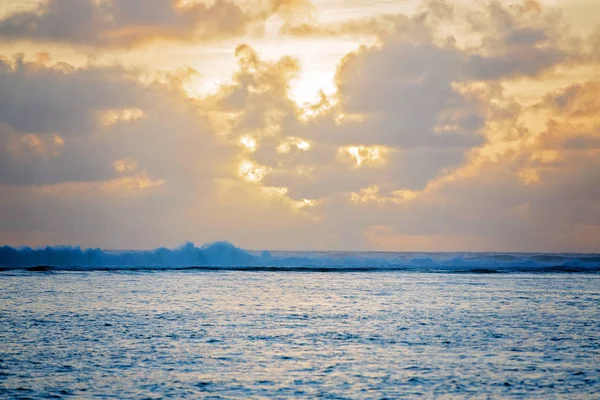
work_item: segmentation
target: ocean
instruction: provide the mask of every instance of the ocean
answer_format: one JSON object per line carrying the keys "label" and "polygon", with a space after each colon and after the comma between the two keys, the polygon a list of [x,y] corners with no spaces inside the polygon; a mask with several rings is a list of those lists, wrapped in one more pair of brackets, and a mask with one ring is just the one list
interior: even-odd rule
{"label": "ocean", "polygon": [[161,249],[144,252],[113,252],[66,247],[38,249],[0,247],[0,398],[314,398],[333,399],[440,398],[599,398],[600,386],[600,256],[567,254],[247,252],[224,243],[198,248],[190,244],[174,250]]}

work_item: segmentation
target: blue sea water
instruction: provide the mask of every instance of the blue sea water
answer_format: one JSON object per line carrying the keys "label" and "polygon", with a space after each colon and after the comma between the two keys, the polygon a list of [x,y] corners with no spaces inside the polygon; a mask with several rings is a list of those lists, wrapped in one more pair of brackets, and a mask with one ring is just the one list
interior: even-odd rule
{"label": "blue sea water", "polygon": [[319,398],[334,399],[391,398],[599,398],[600,386],[600,257],[594,255],[369,253],[252,253],[224,244],[199,248],[189,245],[180,249],[149,252],[87,252],[76,248],[22,249],[0,248],[0,398]]}

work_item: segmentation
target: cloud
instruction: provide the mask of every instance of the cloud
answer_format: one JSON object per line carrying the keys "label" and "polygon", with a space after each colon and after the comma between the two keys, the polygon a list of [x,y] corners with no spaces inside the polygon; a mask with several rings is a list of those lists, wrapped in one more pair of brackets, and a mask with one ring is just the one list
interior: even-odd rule
{"label": "cloud", "polygon": [[579,90],[575,91],[568,87],[547,98],[547,128],[537,135],[511,139],[518,151],[504,151],[493,159],[486,157],[484,151],[474,152],[465,165],[455,170],[452,175],[432,180],[426,189],[418,193],[414,201],[400,203],[375,201],[385,195],[371,192],[371,199],[360,206],[363,212],[371,217],[362,227],[369,225],[372,233],[370,239],[375,245],[380,241],[388,246],[411,245],[424,250],[433,250],[446,247],[425,239],[443,235],[453,244],[449,248],[475,248],[502,251],[597,251],[597,244],[600,237],[600,202],[600,179],[596,172],[600,166],[597,141],[600,124],[596,113],[578,121],[576,130],[567,112],[561,116],[554,101],[568,94],[571,101],[580,101],[598,84],[593,80],[577,86]]}
{"label": "cloud", "polygon": [[[289,99],[290,81],[296,76],[299,66],[296,60],[285,57],[276,61],[264,61],[247,44],[237,48],[239,70],[231,83],[222,87],[215,100],[221,109],[234,115],[227,131],[245,153],[239,159],[239,174],[244,180],[279,194],[291,204],[308,200],[316,204],[301,210],[310,218],[327,218],[323,211],[329,203],[346,202],[349,194],[374,184],[389,192],[421,190],[440,174],[461,164],[469,150],[483,143],[485,139],[480,132],[486,121],[488,109],[479,95],[462,91],[455,87],[455,81],[464,78],[459,67],[465,59],[458,50],[426,40],[414,42],[408,39],[391,39],[381,46],[364,48],[341,59],[337,77],[337,93],[332,102],[325,98],[320,106],[315,106],[316,117],[307,119],[302,118],[302,110]],[[435,67],[444,63],[449,67],[441,72]],[[357,115],[361,118],[341,118],[346,115]]]}
{"label": "cloud", "polygon": [[31,133],[49,131],[59,132],[67,136],[89,131],[96,124],[97,116],[94,111],[131,108],[143,101],[144,88],[138,84],[137,80],[120,67],[94,67],[78,69],[64,63],[26,63],[22,55],[18,55],[12,60],[0,59],[0,89],[3,95],[0,101],[0,120],[4,121],[19,131]]}
{"label": "cloud", "polygon": [[573,119],[583,117],[583,118],[592,117],[600,115],[600,100],[596,94],[600,88],[600,76],[582,84],[575,84],[571,85],[557,93],[549,93],[545,99],[545,103],[563,116],[568,117]]}
{"label": "cloud", "polygon": [[[177,243],[198,234],[198,227],[185,228],[189,221],[195,221],[218,208],[215,179],[228,173],[235,151],[228,143],[219,141],[206,115],[185,93],[177,81],[141,83],[137,71],[127,71],[120,67],[87,66],[76,68],[58,63],[27,62],[18,57],[11,62],[4,61],[1,82],[9,95],[0,115],[0,190],[2,194],[0,232],[38,232],[41,238],[55,231],[59,234],[52,240],[93,244],[96,239],[111,246],[142,246],[149,242],[173,241]],[[103,118],[107,110],[120,117],[107,124]],[[192,219],[187,211],[198,207],[202,212]],[[24,116],[19,110],[28,110]],[[206,231],[206,240],[212,232]]]}
{"label": "cloud", "polygon": [[[365,115],[365,122],[356,124],[347,124],[353,127],[344,132],[345,123],[339,133],[349,140],[365,140],[372,144],[382,144],[401,147],[425,147],[429,146],[467,148],[480,143],[477,132],[483,123],[477,102],[459,93],[453,86],[454,82],[464,79],[461,72],[462,56],[457,50],[428,43],[416,43],[390,40],[379,47],[367,48],[346,57],[338,67],[337,84],[339,90],[340,106],[345,113]],[[445,65],[442,70],[437,65]]]}
{"label": "cloud", "polygon": [[[458,47],[467,59],[462,68],[472,79],[493,80],[521,76],[535,76],[559,64],[566,62],[583,62],[585,43],[571,32],[570,26],[561,14],[541,5],[536,1],[524,1],[519,4],[490,1],[474,4],[454,4],[441,0],[437,1],[423,1],[415,15],[389,14],[330,24],[321,24],[317,22],[284,25],[281,33],[292,36],[320,36],[363,35],[374,36],[384,43],[391,39],[441,43]],[[588,41],[592,48],[597,41],[593,35]]]}
{"label": "cloud", "polygon": [[[245,181],[238,173],[238,162],[244,151],[232,135],[218,129],[222,112],[226,114],[227,108],[212,109],[210,98],[206,101],[189,98],[182,86],[182,75],[148,81],[146,72],[115,66],[86,65],[78,68],[43,57],[41,61],[27,61],[19,56],[3,62],[1,83],[4,94],[0,123],[0,241],[15,245],[26,243],[34,245],[76,243],[86,246],[100,245],[107,248],[140,248],[178,244],[190,239],[200,243],[227,238],[248,247],[258,247],[264,238],[271,239],[274,246],[285,247],[289,240],[280,233],[288,223],[314,230],[314,220],[305,218],[302,211],[310,203],[293,201],[276,190],[266,190]],[[294,70],[293,64],[287,59],[275,64],[275,70],[285,74]],[[319,240],[307,237],[298,241],[309,247],[317,247]],[[27,110],[26,116],[18,110]]]}
{"label": "cloud", "polygon": [[[529,109],[504,91],[501,81],[515,78],[541,80],[551,68],[586,62],[586,55],[557,37],[559,24],[534,1],[513,7],[492,3],[477,17],[482,26],[475,26],[482,47],[475,50],[443,37],[424,18],[412,18],[402,31],[381,38],[377,45],[364,47],[341,60],[336,77],[337,92],[312,119],[302,120],[297,110],[286,102],[286,79],[282,74],[266,82],[277,82],[277,90],[265,89],[260,100],[240,87],[259,87],[268,74],[258,76],[248,69],[237,89],[230,88],[240,101],[235,109],[243,116],[233,131],[246,132],[246,121],[265,121],[266,114],[278,115],[267,132],[256,132],[256,149],[248,156],[270,171],[261,179],[261,185],[286,188],[286,195],[293,199],[319,199],[320,205],[310,210],[338,235],[339,243],[359,245],[367,239],[376,248],[379,242],[404,243],[431,250],[442,248],[433,238],[446,238],[455,248],[509,250],[593,250],[600,231],[596,220],[584,216],[597,211],[596,177],[590,171],[596,168],[595,133],[599,129],[588,121],[598,115],[594,94],[594,81],[565,88],[554,95],[548,95],[542,107],[550,107],[555,116],[548,116],[546,132],[532,132],[525,122],[540,106]],[[276,154],[277,145],[286,136],[298,137],[311,143],[310,150]],[[380,162],[359,164],[351,157],[339,157],[349,148],[357,149],[357,154],[367,160],[377,147],[382,149]],[[588,118],[587,125],[578,122],[577,137],[574,133],[574,117]],[[460,14],[446,10],[435,18],[457,18]],[[579,158],[572,150],[590,150]],[[249,109],[253,118],[243,117]],[[253,54],[253,61],[264,66]],[[555,121],[562,113],[565,120]]]}
{"label": "cloud", "polygon": [[293,17],[295,8],[306,9],[306,2],[295,0],[286,0],[252,1],[242,6],[228,0],[217,0],[208,5],[203,2],[197,2],[186,4],[177,0],[112,0],[106,1],[84,0],[47,0],[33,10],[13,13],[0,20],[0,38],[7,40],[27,40],[99,47],[128,47],[159,39],[187,41],[214,40],[243,35],[254,24],[261,24],[272,14],[280,14],[287,18]]}
{"label": "cloud", "polygon": [[[530,0],[513,6],[494,2],[473,10],[440,1],[425,2],[415,16],[389,16],[376,44],[359,48],[338,61],[334,95],[324,96],[308,112],[290,99],[291,84],[301,71],[302,61],[290,57],[268,60],[246,43],[234,49],[239,69],[215,93],[200,99],[189,98],[182,86],[192,70],[161,79],[141,79],[148,71],[90,64],[78,68],[41,57],[35,63],[18,56],[0,63],[0,238],[9,244],[70,243],[107,247],[142,248],[226,239],[248,248],[381,248],[435,250],[592,251],[600,241],[599,121],[598,78],[581,78],[573,68],[594,62],[588,41],[569,35],[563,19]],[[120,18],[124,21],[160,24],[164,16],[139,15]],[[536,87],[535,101],[522,101],[530,84]],[[553,71],[561,71],[560,80],[544,86]],[[469,40],[450,35],[463,29]],[[508,89],[515,81],[523,92]],[[359,29],[371,30],[371,21]]]}
{"label": "cloud", "polygon": [[[0,131],[4,139],[0,148],[6,155],[5,160],[12,164],[2,172],[6,183],[46,185],[68,181],[99,181],[111,179],[119,175],[112,164],[118,160],[133,158],[137,164],[136,172],[146,171],[152,175],[171,173],[170,180],[177,175],[167,157],[171,151],[182,151],[189,154],[191,149],[188,145],[202,146],[212,141],[210,129],[202,126],[203,117],[194,107],[187,105],[181,88],[165,83],[141,84],[135,71],[128,71],[119,66],[111,67],[88,66],[76,68],[60,63],[25,62],[20,56],[11,61],[1,61],[0,90],[7,95],[2,97],[0,109]],[[173,132],[173,125],[179,128]]]}

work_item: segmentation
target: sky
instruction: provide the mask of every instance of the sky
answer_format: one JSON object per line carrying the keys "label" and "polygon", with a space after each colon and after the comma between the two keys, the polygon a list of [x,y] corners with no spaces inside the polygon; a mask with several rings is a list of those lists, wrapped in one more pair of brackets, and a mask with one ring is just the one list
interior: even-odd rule
{"label": "sky", "polygon": [[0,3],[0,244],[15,246],[75,245],[113,249],[141,249],[225,240],[247,249],[298,250],[600,252],[600,19],[600,3],[596,0],[453,1],[441,0],[6,0]]}

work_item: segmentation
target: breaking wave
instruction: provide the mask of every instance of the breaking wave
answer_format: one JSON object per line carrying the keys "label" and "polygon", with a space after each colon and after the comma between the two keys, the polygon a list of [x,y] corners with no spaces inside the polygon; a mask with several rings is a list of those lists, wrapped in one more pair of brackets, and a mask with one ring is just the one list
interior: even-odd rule
{"label": "breaking wave", "polygon": [[161,248],[144,251],[113,251],[96,248],[83,249],[79,247],[61,246],[33,249],[29,247],[14,248],[8,246],[0,247],[0,268],[4,270],[17,269],[26,269],[30,271],[79,270],[224,270],[247,271],[300,271],[333,272],[406,271],[435,272],[474,273],[486,274],[509,272],[600,272],[600,254],[482,253],[417,253],[385,252],[257,252],[244,250],[226,242],[218,242],[198,247],[190,242],[176,249]]}

